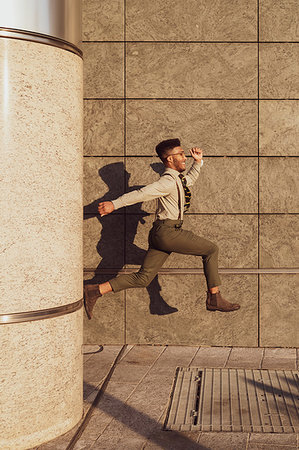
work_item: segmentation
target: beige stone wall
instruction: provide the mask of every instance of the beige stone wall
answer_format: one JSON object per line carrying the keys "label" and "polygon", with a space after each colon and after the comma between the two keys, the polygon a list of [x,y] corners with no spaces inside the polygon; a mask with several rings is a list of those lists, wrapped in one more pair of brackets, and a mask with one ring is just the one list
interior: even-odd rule
{"label": "beige stone wall", "polygon": [[[102,0],[84,0],[83,8],[85,127],[84,140],[85,162],[85,233],[84,256],[85,278],[95,282],[106,281],[120,269],[139,267],[147,247],[147,235],[153,219],[154,203],[146,203],[133,206],[102,218],[97,213],[98,200],[112,200],[129,189],[157,180],[160,167],[154,146],[162,139],[180,137],[184,149],[199,145],[204,151],[204,164],[198,181],[193,189],[192,206],[185,219],[185,226],[220,246],[219,263],[222,282],[221,291],[227,299],[241,303],[240,311],[228,314],[205,311],[206,285],[200,258],[172,254],[158,278],[149,288],[109,294],[99,301],[92,321],[85,320],[85,341],[91,343],[150,343],[255,346],[298,346],[298,279],[299,255],[298,235],[299,109],[299,33],[298,29],[299,9],[297,0],[238,0],[184,0]],[[179,309],[177,313],[167,315],[152,314],[163,300]],[[284,269],[285,273],[251,273],[250,269]]]}

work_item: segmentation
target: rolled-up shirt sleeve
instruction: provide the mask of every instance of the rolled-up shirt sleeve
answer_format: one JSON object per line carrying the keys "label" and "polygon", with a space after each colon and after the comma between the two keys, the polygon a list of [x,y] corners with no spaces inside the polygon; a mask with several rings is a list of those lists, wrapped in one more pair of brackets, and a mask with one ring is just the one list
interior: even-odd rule
{"label": "rolled-up shirt sleeve", "polygon": [[203,158],[200,163],[194,160],[194,161],[190,169],[186,175],[185,177],[187,182],[188,187],[189,186],[192,186],[199,176],[200,170],[203,164]]}
{"label": "rolled-up shirt sleeve", "polygon": [[155,182],[138,189],[132,191],[123,195],[112,201],[115,210],[120,208],[141,202],[152,200],[156,198],[165,196],[169,194],[173,188],[174,183],[175,185],[175,180],[170,177],[162,176],[159,180]]}

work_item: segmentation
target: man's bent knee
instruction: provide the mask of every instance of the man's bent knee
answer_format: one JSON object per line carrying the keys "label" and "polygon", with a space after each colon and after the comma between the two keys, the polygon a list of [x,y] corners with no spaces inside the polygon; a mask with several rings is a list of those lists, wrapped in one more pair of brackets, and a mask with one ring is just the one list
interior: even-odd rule
{"label": "man's bent knee", "polygon": [[219,249],[218,245],[211,242],[210,248],[208,254],[209,255],[214,254],[218,254],[219,250]]}
{"label": "man's bent knee", "polygon": [[136,287],[141,287],[139,288],[146,287],[149,285],[153,278],[150,274],[144,273],[139,273],[139,271],[136,275]]}
{"label": "man's bent knee", "polygon": [[217,244],[214,244],[214,248],[213,252],[216,253],[220,252],[219,251],[219,248]]}

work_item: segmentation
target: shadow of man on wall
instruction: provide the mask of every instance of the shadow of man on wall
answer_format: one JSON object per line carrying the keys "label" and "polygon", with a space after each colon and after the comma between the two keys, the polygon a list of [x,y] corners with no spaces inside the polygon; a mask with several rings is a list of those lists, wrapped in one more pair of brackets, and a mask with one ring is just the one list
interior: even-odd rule
{"label": "shadow of man on wall", "polygon": [[[134,241],[139,223],[145,224],[144,217],[151,215],[142,209],[142,203],[138,203],[127,208],[127,210],[121,209],[114,212],[106,216],[101,217],[98,211],[98,205],[100,202],[113,200],[126,192],[141,188],[141,185],[129,186],[130,174],[126,171],[123,163],[119,162],[106,165],[98,171],[99,175],[109,189],[103,196],[92,202],[84,207],[84,221],[96,216],[102,227],[101,235],[96,247],[99,255],[101,256],[101,260],[95,271],[94,278],[84,281],[84,284],[95,284],[102,283],[115,276],[120,268],[123,268],[126,264],[136,266],[141,265],[147,251],[134,244]],[[177,308],[170,307],[161,296],[161,287],[157,275],[150,284],[146,287],[150,300],[149,309],[151,314],[163,315],[170,314],[177,311]],[[154,163],[151,166],[154,171],[161,174],[163,171],[163,165],[159,163]]]}

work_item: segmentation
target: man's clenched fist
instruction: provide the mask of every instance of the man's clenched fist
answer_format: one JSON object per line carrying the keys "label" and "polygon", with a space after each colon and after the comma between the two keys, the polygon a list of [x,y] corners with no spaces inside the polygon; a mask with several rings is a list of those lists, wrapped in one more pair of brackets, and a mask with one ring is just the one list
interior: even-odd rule
{"label": "man's clenched fist", "polygon": [[114,208],[113,203],[110,201],[105,201],[107,202],[103,202],[99,203],[98,210],[100,215],[103,216],[104,216],[112,212],[113,212]]}
{"label": "man's clenched fist", "polygon": [[199,163],[201,160],[203,155],[203,151],[200,148],[194,147],[191,150],[190,148],[190,153],[194,160],[198,161]]}

